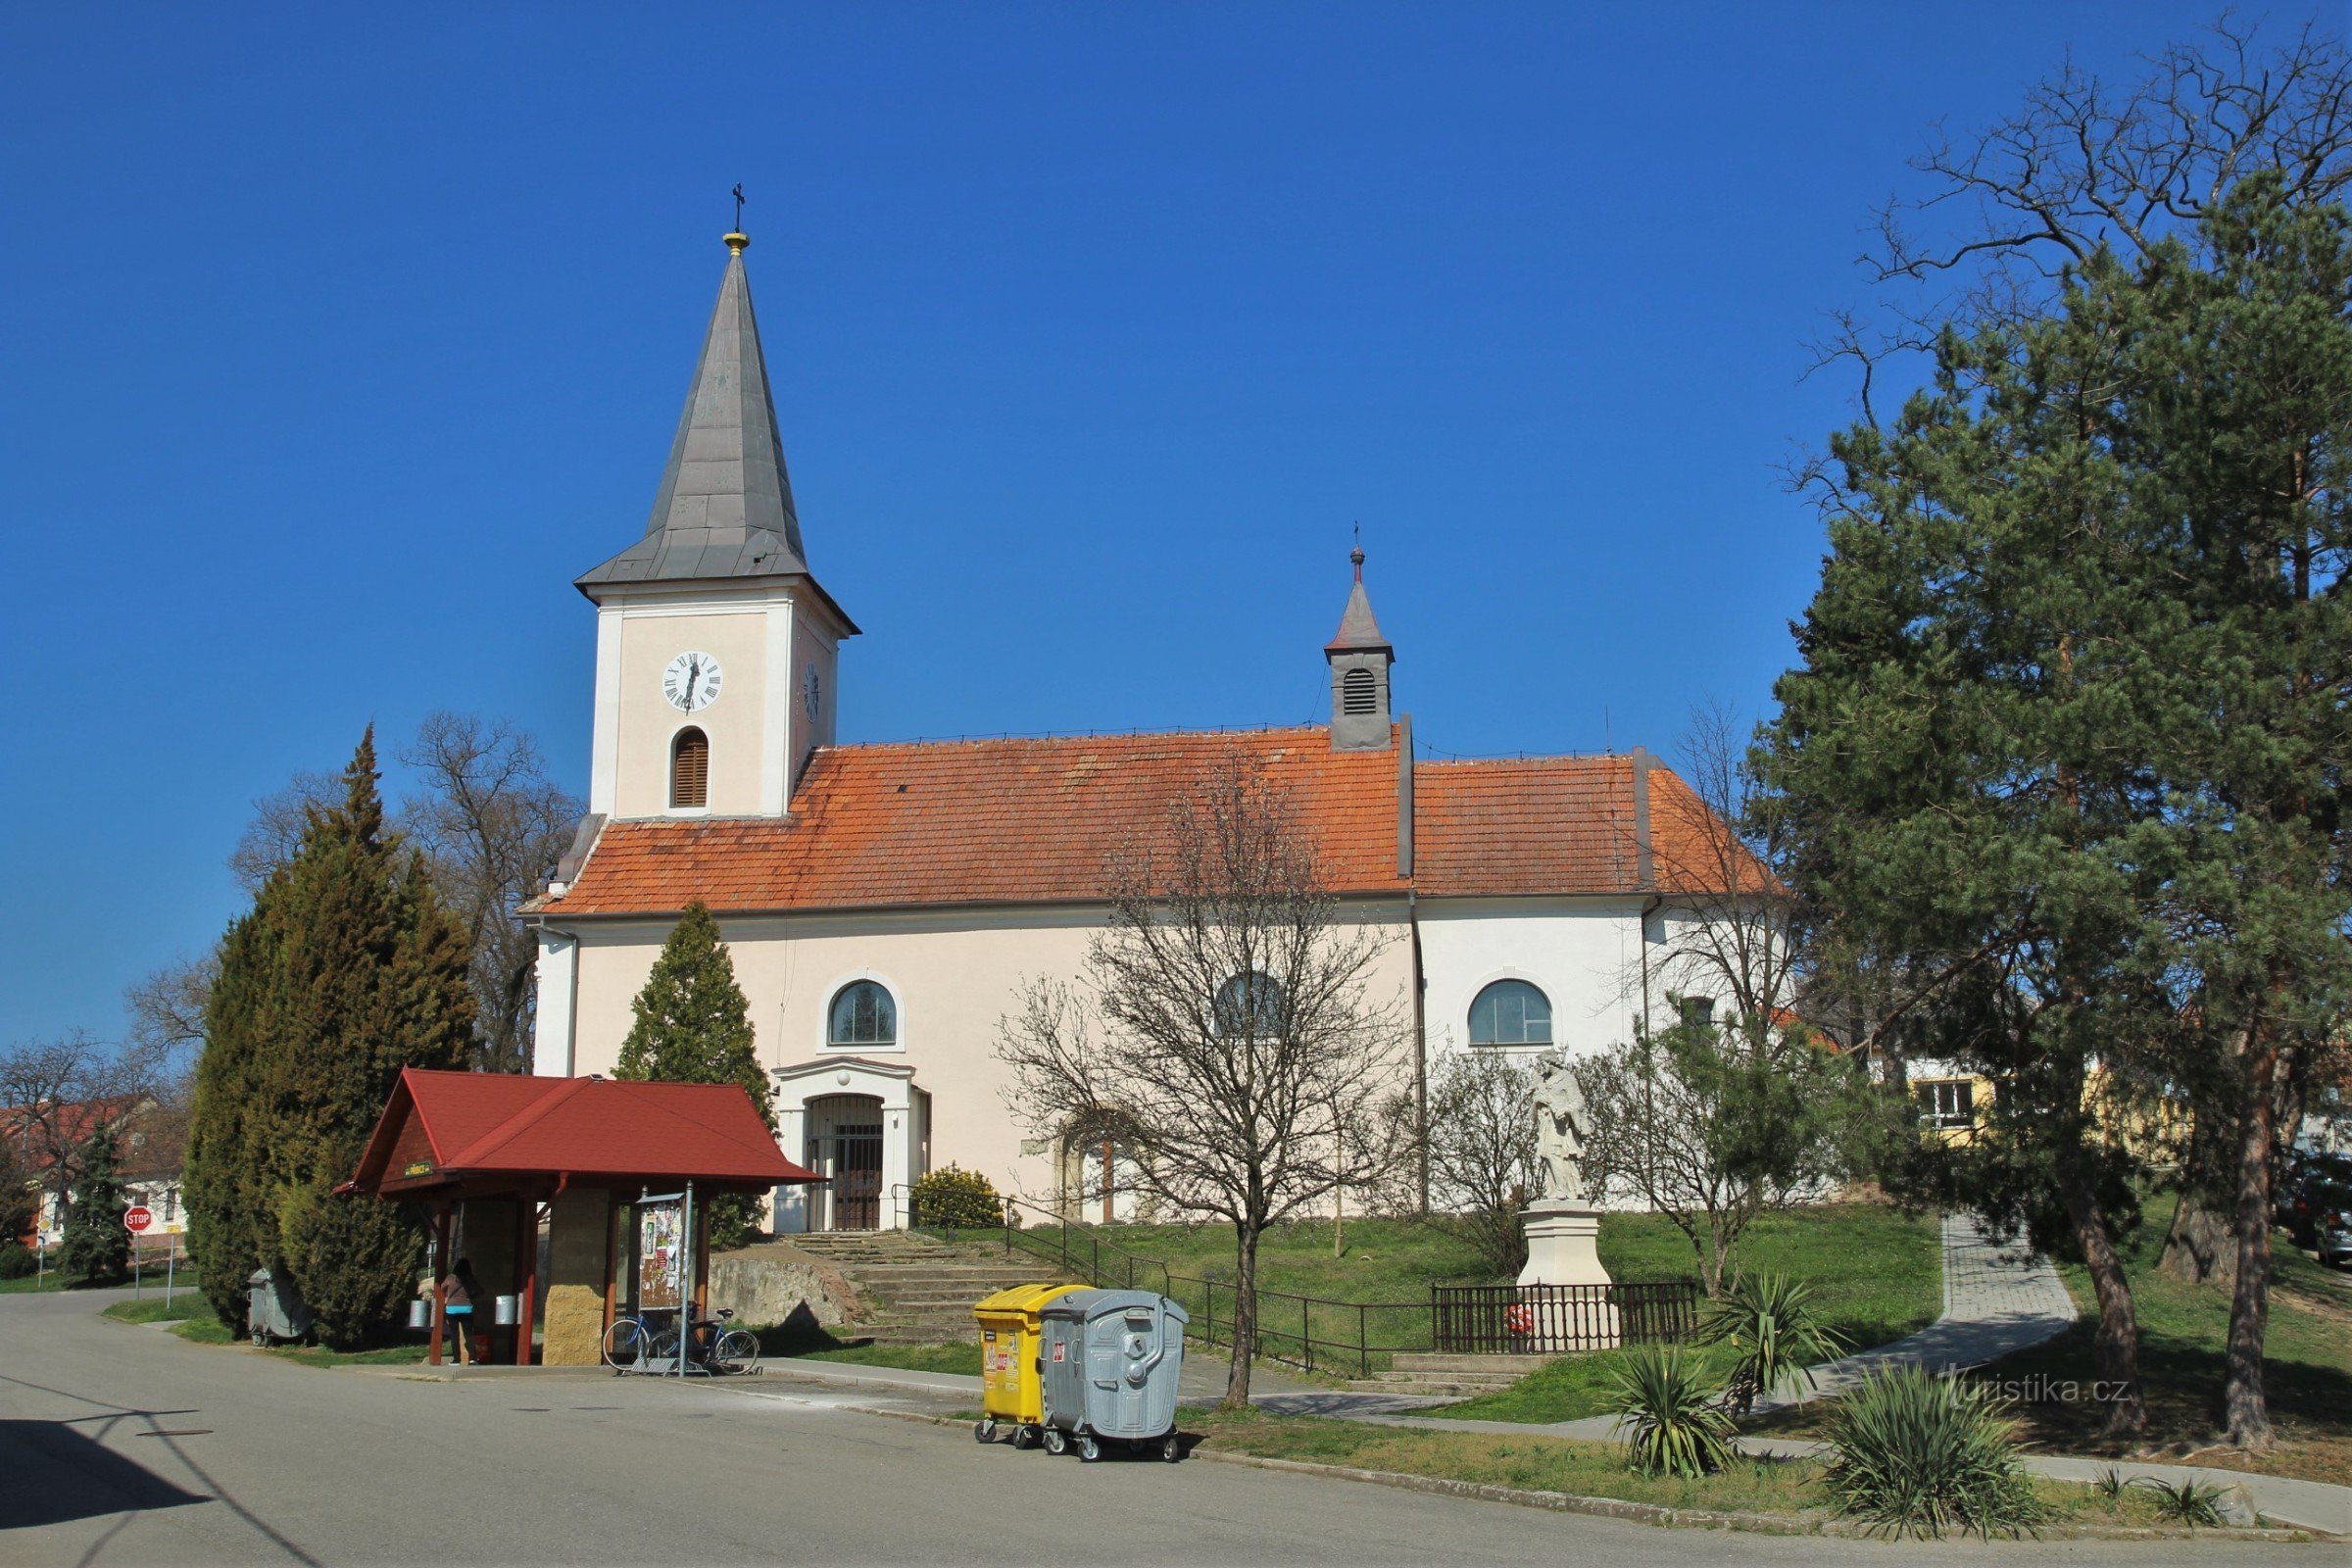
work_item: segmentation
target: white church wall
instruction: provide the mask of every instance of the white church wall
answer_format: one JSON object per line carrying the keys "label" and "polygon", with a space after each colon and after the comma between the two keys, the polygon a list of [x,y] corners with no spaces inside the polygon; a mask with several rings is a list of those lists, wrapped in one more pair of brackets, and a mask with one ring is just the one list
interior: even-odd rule
{"label": "white church wall", "polygon": [[1425,980],[1425,1023],[1432,1053],[1468,1046],[1470,1006],[1480,991],[1497,979],[1520,979],[1539,987],[1550,1002],[1554,1046],[1573,1055],[1587,1054],[1631,1038],[1639,1005],[1640,902],[1620,899],[1482,899],[1474,900],[1425,900],[1419,905]]}
{"label": "white church wall", "polygon": [[[1005,1074],[994,1055],[999,1021],[1016,1006],[1021,986],[1032,976],[1076,977],[1103,915],[1100,908],[1020,906],[981,910],[727,916],[719,923],[751,1010],[760,1058],[770,1069],[796,1067],[830,1056],[854,1056],[912,1068],[912,1084],[929,1095],[926,1132],[932,1169],[951,1162],[984,1173],[1002,1190],[1032,1201],[1051,1202],[1056,1191],[1055,1150],[1010,1112],[999,1092]],[[577,934],[571,1073],[612,1073],[632,1017],[630,1004],[645,982],[669,925],[666,921],[579,921],[566,928]],[[858,979],[874,979],[890,991],[897,1005],[899,1040],[892,1049],[826,1045],[826,1008],[841,987]],[[1409,1017],[1410,951],[1404,938],[1401,901],[1386,901],[1363,915],[1393,936],[1377,962],[1373,985]],[[534,1059],[546,1064],[562,1057],[561,1046],[543,1039]],[[543,1002],[543,1020],[561,1016]],[[811,1093],[831,1086],[824,1074]]]}

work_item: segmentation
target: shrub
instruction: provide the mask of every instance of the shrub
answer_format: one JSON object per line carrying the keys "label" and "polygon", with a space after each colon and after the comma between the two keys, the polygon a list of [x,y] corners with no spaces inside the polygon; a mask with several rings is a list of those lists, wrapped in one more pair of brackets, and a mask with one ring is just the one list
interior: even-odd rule
{"label": "shrub", "polygon": [[1823,1473],[1823,1484],[1837,1509],[1891,1535],[1938,1538],[1951,1528],[1982,1536],[2030,1530],[2043,1518],[2043,1509],[2017,1456],[2013,1430],[1987,1393],[1978,1387],[1909,1367],[1872,1375],[1834,1406],[1826,1432],[1836,1454]]}
{"label": "shrub", "polygon": [[911,1222],[914,1226],[949,1229],[993,1229],[1004,1225],[1004,1204],[992,1182],[982,1173],[965,1170],[952,1163],[922,1176],[910,1189]]}
{"label": "shrub", "polygon": [[2189,1527],[2220,1527],[2227,1522],[2223,1505],[2230,1490],[2223,1485],[2190,1480],[2176,1484],[2157,1477],[2147,1476],[2136,1479],[2131,1485],[2147,1489],[2155,1494],[2157,1510],[2162,1518]]}
{"label": "shrub", "polygon": [[1605,1407],[1628,1425],[1630,1467],[1645,1476],[1671,1475],[1691,1478],[1726,1467],[1732,1455],[1733,1425],[1706,1385],[1698,1364],[1687,1358],[1680,1347],[1643,1346],[1628,1351],[1604,1399]]}
{"label": "shrub", "polygon": [[1724,1405],[1736,1418],[1749,1414],[1756,1396],[1774,1395],[1786,1388],[1812,1387],[1809,1365],[1843,1355],[1849,1345],[1816,1314],[1807,1283],[1777,1273],[1739,1276],[1699,1334],[1701,1343],[1728,1342],[1739,1355],[1725,1390]]}
{"label": "shrub", "polygon": [[15,1240],[0,1241],[0,1279],[20,1278],[35,1273],[39,1261],[33,1252]]}

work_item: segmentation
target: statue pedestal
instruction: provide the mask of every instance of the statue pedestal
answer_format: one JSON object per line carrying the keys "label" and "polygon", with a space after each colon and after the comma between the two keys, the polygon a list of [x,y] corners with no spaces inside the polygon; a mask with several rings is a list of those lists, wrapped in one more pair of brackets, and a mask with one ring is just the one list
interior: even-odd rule
{"label": "statue pedestal", "polygon": [[1528,1260],[1517,1279],[1520,1285],[1606,1285],[1614,1283],[1596,1255],[1596,1241],[1599,1217],[1598,1211],[1559,1200],[1540,1200],[1530,1204],[1520,1218],[1528,1240]]}
{"label": "statue pedestal", "polygon": [[[1521,1217],[1528,1244],[1528,1261],[1518,1277],[1519,1286],[1574,1286],[1606,1287],[1614,1283],[1596,1254],[1599,1213],[1582,1204],[1559,1200],[1541,1200],[1529,1205]],[[1538,1309],[1539,1334],[1547,1341],[1562,1330],[1553,1326],[1553,1318],[1564,1313],[1564,1325],[1578,1348],[1607,1348],[1620,1343],[1618,1307],[1597,1291],[1559,1293],[1575,1299]]]}

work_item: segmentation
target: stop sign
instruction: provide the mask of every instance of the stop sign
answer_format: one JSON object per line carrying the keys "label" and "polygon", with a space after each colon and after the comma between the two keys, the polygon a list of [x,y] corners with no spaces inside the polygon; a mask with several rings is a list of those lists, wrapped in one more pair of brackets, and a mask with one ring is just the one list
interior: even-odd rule
{"label": "stop sign", "polygon": [[135,1205],[128,1208],[123,1215],[123,1223],[126,1229],[133,1234],[142,1233],[149,1229],[154,1221],[151,1210],[143,1205]]}

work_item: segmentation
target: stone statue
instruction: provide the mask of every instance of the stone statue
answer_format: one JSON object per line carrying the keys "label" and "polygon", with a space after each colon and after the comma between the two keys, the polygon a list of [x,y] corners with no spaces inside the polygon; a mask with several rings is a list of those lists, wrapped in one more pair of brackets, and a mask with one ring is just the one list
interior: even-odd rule
{"label": "stone statue", "polygon": [[1586,1197],[1582,1174],[1583,1125],[1588,1111],[1580,1083],[1559,1052],[1545,1052],[1535,1062],[1537,1087],[1532,1101],[1537,1126],[1539,1200],[1573,1204],[1583,1202]]}

